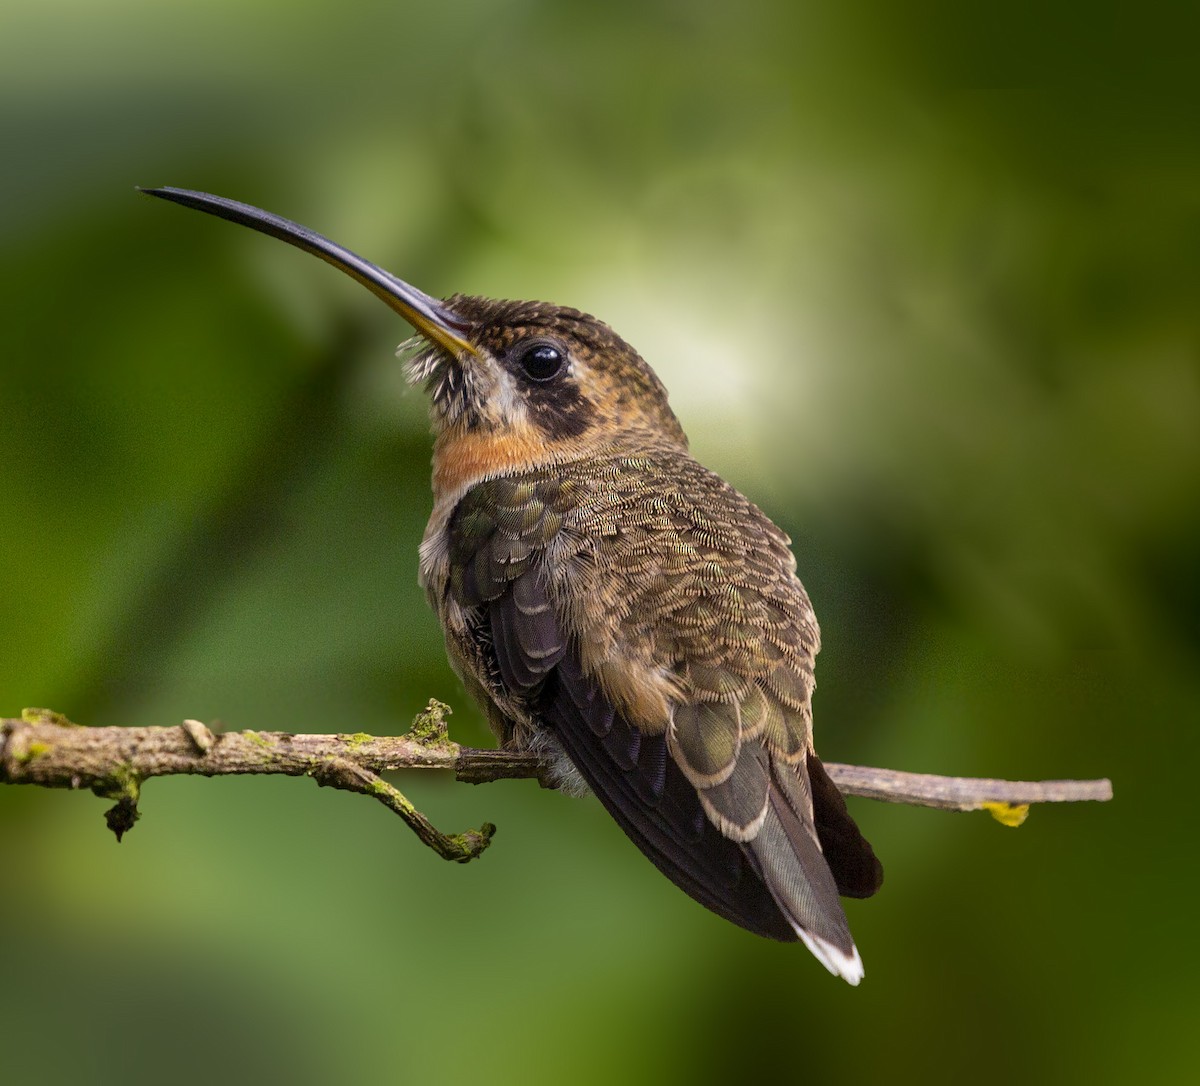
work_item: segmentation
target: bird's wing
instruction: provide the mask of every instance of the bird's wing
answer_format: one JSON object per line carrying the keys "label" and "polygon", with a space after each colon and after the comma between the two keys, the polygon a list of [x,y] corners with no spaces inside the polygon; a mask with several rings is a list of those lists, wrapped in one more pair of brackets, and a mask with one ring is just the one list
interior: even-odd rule
{"label": "bird's wing", "polygon": [[[878,885],[880,869],[837,796],[830,817],[814,813],[809,761],[823,798],[828,781],[811,751],[809,705],[817,630],[783,534],[741,496],[691,461],[683,478],[676,462],[669,481],[647,479],[654,463],[639,459],[485,482],[466,495],[451,523],[451,596],[478,616],[478,633],[488,645],[492,688],[554,731],[571,760],[628,835],[667,876],[708,908],[761,935],[805,941],[830,968],[854,980],[861,971],[837,892],[869,893]],[[672,693],[661,721],[650,719],[615,679],[620,674],[666,675]],[[825,821],[837,832],[853,878],[835,879],[821,851],[817,828]]]}
{"label": "bird's wing", "polygon": [[451,573],[449,592],[457,604],[478,614],[475,632],[491,670],[483,685],[519,711],[521,706],[554,732],[568,756],[611,815],[646,856],[673,882],[710,910],[761,935],[783,940],[796,938],[742,847],[721,834],[705,813],[697,793],[667,751],[665,733],[646,735],[629,724],[582,669],[577,648],[572,647],[561,615],[551,602],[544,558],[577,494],[550,478],[496,479],[474,488],[461,502],[450,525]]}

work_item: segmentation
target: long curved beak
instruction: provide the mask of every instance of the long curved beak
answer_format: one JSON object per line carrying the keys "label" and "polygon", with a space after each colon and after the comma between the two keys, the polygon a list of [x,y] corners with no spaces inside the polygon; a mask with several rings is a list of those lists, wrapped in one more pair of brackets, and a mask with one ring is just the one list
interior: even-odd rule
{"label": "long curved beak", "polygon": [[386,303],[424,336],[456,355],[465,352],[475,354],[476,350],[466,337],[472,326],[442,302],[428,295],[347,249],[301,225],[253,206],[206,193],[170,187],[138,188],[140,192],[208,213],[279,239],[319,258],[350,276]]}

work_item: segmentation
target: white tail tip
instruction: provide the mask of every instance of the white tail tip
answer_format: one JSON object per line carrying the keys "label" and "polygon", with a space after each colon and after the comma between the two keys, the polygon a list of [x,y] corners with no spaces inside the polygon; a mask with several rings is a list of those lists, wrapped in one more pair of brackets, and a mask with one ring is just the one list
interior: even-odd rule
{"label": "white tail tip", "polygon": [[856,946],[852,945],[850,955],[831,943],[796,926],[795,930],[804,944],[829,972],[844,979],[853,986],[857,986],[864,976],[864,967]]}

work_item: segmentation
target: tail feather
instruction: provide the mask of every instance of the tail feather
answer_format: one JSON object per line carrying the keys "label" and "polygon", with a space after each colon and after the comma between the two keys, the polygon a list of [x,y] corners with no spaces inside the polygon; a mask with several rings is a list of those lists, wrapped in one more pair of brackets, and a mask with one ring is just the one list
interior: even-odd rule
{"label": "tail feather", "polygon": [[833,873],[839,894],[849,897],[864,898],[871,896],[881,887],[884,869],[848,811],[844,797],[828,775],[820,759],[810,752],[807,763],[816,833],[825,859]]}
{"label": "tail feather", "polygon": [[857,986],[863,975],[863,966],[839,899],[838,886],[822,853],[812,815],[812,799],[805,771],[771,756],[771,784],[766,816],[759,834],[747,846],[771,894],[799,938],[830,972]]}

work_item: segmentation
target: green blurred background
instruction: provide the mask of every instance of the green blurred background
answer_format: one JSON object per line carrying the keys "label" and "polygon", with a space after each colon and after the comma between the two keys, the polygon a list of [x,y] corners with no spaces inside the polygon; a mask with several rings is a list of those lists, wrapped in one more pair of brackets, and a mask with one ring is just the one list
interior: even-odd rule
{"label": "green blurred background", "polygon": [[1200,350],[1200,173],[1192,27],[1145,5],[901,5],[511,2],[375,3],[8,0],[0,10],[0,435],[0,715],[46,704],[88,724],[171,724],[191,716],[239,729],[398,732],[431,695],[452,703],[460,742],[490,741],[451,673],[416,582],[416,549],[429,507],[426,405],[404,386],[391,350],[409,331],[363,290],[281,244],[134,194],[133,185],[176,184],[245,199],[315,227],[437,295],[458,290],[572,303],[608,319],[659,369],[700,458],[746,491],[791,533],[824,630],[816,706],[818,746],[827,758],[926,771],[1030,778],[1112,776],[1112,805],[1036,810],[1020,832],[975,817],[853,802],[889,873],[879,897],[847,906],[868,970],[858,991],[832,979],[801,949],[759,941],[695,907],[640,858],[598,808],[512,781],[476,789],[414,774],[399,783],[447,831],[497,822],[493,850],[466,868],[441,862],[379,806],[299,780],[159,780],[146,786],[142,821],[118,848],[93,796],[0,789],[0,1024],[5,1082],[630,1082],[722,1081],[1179,1082],[1197,1074],[1194,783],[1200,733]]}

